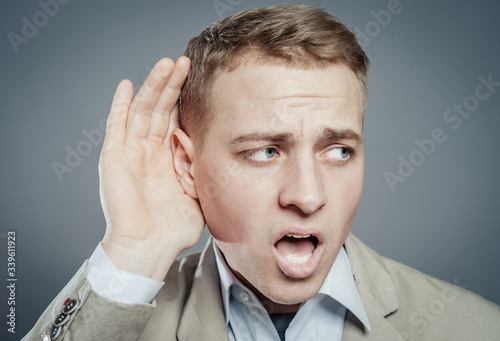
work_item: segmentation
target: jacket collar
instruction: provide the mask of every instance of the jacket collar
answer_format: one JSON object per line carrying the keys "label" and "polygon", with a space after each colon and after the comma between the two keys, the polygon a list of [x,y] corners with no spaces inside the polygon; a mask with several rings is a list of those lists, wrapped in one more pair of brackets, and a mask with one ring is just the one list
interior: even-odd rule
{"label": "jacket collar", "polygon": [[222,302],[219,276],[216,264],[215,256],[212,244],[212,237],[210,237],[202,253],[196,270],[194,275],[192,288],[179,323],[178,336],[178,340],[218,340],[229,341]]}
{"label": "jacket collar", "polygon": [[344,244],[348,255],[356,285],[367,314],[372,329],[369,333],[355,316],[349,313],[346,320],[343,340],[354,340],[370,338],[371,339],[392,339],[396,340],[399,334],[397,330],[390,324],[386,321],[385,317],[395,313],[399,306],[394,284],[382,261],[382,257],[363,243],[350,232]]}

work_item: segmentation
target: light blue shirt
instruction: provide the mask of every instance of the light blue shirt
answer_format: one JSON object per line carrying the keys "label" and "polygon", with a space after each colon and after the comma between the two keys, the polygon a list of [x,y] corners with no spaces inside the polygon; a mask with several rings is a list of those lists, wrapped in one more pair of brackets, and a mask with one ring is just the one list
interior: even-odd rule
{"label": "light blue shirt", "polygon": [[[353,314],[370,330],[369,322],[354,281],[352,272],[346,251],[342,248],[317,295],[302,304],[286,331],[285,337],[287,341],[298,340],[302,341],[309,340],[327,340],[340,341],[342,337],[347,309]],[[252,292],[238,280],[230,270],[221,253],[214,243],[214,248],[218,270],[221,281],[221,290],[226,320],[226,324],[229,334],[230,340],[244,341],[248,340],[263,341],[280,341],[279,336],[264,306]]]}

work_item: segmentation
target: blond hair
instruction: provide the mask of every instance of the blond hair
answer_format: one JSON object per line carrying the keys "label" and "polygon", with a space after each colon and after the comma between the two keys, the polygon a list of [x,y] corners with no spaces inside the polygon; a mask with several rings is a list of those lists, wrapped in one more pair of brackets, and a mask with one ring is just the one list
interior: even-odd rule
{"label": "blond hair", "polygon": [[203,141],[210,118],[213,114],[212,86],[217,76],[223,72],[229,72],[237,68],[247,55],[258,56],[261,62],[277,62],[296,67],[307,68],[321,68],[337,63],[348,66],[356,76],[360,84],[362,96],[362,108],[365,108],[367,95],[366,82],[369,60],[352,32],[337,19],[322,9],[303,4],[287,4],[257,9],[249,9],[223,19],[202,31],[199,35],[189,41],[185,54],[192,62],[190,72],[182,90],[180,101],[180,123],[185,132],[196,141]]}

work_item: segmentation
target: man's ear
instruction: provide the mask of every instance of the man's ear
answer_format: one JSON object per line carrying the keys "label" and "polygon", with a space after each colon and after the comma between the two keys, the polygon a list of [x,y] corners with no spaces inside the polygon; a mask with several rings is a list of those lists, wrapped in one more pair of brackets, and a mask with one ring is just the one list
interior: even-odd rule
{"label": "man's ear", "polygon": [[171,140],[174,168],[179,181],[185,192],[194,199],[197,199],[198,197],[194,180],[194,160],[195,154],[193,142],[190,137],[185,134],[186,133],[177,127],[172,133]]}

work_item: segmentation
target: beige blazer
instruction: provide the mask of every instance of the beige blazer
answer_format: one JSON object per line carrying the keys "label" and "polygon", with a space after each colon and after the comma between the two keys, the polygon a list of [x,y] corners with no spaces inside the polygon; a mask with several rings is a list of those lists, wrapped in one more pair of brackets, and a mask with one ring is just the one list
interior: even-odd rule
{"label": "beige blazer", "polygon": [[[85,275],[86,262],[44,312],[34,327],[22,340],[39,340],[43,333],[50,333],[52,323],[62,310],[64,301],[68,298],[78,298],[79,305],[62,328],[57,340],[170,340],[192,341],[209,340],[229,340],[226,328],[218,275],[211,238],[202,253],[188,256],[176,261],[165,278],[165,284],[151,304],[124,304],[114,302],[100,296],[93,291]],[[362,340],[406,341],[415,340],[500,340],[500,307],[468,291],[426,275],[416,270],[381,256],[350,234],[345,243],[357,287],[367,314],[371,327],[369,332],[354,315],[348,313],[343,339],[347,341]]]}

